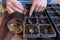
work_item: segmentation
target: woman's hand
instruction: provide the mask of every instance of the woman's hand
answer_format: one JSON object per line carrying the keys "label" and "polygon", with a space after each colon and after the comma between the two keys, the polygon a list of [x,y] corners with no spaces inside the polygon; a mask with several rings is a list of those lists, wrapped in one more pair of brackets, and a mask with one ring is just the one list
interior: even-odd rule
{"label": "woman's hand", "polygon": [[21,35],[17,35],[15,34],[12,38],[11,40],[28,40],[25,38]]}
{"label": "woman's hand", "polygon": [[10,13],[12,13],[16,11],[16,12],[23,13],[24,8],[23,7],[21,3],[16,0],[7,0],[6,4],[7,4],[6,10]]}
{"label": "woman's hand", "polygon": [[37,12],[43,11],[46,7],[47,5],[47,0],[32,0],[32,4],[29,15],[31,16],[34,10]]}

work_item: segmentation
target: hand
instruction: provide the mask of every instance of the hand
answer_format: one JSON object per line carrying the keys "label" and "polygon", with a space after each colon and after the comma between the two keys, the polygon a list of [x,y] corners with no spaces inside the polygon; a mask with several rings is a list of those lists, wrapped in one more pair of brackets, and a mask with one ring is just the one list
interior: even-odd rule
{"label": "hand", "polygon": [[7,4],[6,2],[7,5],[6,10],[10,13],[12,13],[16,11],[16,12],[23,13],[24,8],[23,7],[21,3],[16,0],[7,0]]}
{"label": "hand", "polygon": [[47,5],[47,0],[32,0],[32,4],[29,14],[31,16],[34,10],[37,12],[43,11],[46,7]]}
{"label": "hand", "polygon": [[20,35],[20,36],[15,34],[12,38],[12,40],[27,40],[27,39],[22,37],[22,35]]}

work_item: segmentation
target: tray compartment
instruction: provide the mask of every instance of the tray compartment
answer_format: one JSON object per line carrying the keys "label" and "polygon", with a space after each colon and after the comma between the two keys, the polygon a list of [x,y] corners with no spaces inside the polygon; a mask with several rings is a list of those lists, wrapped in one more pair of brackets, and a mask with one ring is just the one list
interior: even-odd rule
{"label": "tray compartment", "polygon": [[50,7],[45,9],[48,11],[54,11],[56,10],[52,7]]}
{"label": "tray compartment", "polygon": [[36,24],[37,23],[37,19],[33,17],[26,17],[26,21],[25,19],[26,22],[24,23],[29,24]]}
{"label": "tray compartment", "polygon": [[45,11],[40,11],[42,12],[38,12],[35,14],[38,18],[41,17],[46,17],[47,16]]}
{"label": "tray compartment", "polygon": [[51,18],[52,22],[55,24],[60,24],[60,18]]}
{"label": "tray compartment", "polygon": [[59,17],[59,13],[55,11],[56,12],[52,11],[47,11],[48,15],[51,17]]}
{"label": "tray compartment", "polygon": [[49,20],[47,19],[49,18],[38,18],[38,23],[41,24],[50,24]]}
{"label": "tray compartment", "polygon": [[40,37],[39,34],[40,36],[39,31],[39,27],[36,25],[25,25],[25,33],[24,31],[25,37],[29,38],[33,38]]}
{"label": "tray compartment", "polygon": [[51,26],[53,25],[48,24],[50,25],[40,25],[40,29],[41,37],[46,38],[56,37],[56,33],[53,27]]}

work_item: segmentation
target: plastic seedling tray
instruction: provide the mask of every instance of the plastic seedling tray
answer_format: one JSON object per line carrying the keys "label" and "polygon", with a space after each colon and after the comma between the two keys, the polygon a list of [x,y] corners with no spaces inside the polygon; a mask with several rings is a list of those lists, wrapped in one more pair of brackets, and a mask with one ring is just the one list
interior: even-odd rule
{"label": "plastic seedling tray", "polygon": [[50,25],[40,25],[40,33],[42,38],[47,38],[56,37],[56,33],[53,27],[51,26],[53,25],[48,24]]}
{"label": "plastic seedling tray", "polygon": [[38,25],[35,25],[31,24],[33,25],[25,25],[25,29],[24,33],[25,35],[24,36],[28,38],[35,38],[40,37],[39,30],[39,29]]}
{"label": "plastic seedling tray", "polygon": [[50,24],[49,20],[47,19],[49,18],[38,18],[38,24]]}
{"label": "plastic seedling tray", "polygon": [[26,17],[25,20],[25,24],[36,24],[37,23],[37,19],[33,17]]}

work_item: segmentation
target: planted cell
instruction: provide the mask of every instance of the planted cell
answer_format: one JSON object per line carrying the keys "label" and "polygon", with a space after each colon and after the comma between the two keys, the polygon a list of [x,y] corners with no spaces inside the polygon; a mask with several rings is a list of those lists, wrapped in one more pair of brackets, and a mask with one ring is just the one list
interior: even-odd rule
{"label": "planted cell", "polygon": [[53,30],[52,26],[46,26],[48,25],[44,26],[40,26],[40,33],[45,35],[48,34],[54,34],[54,30]]}
{"label": "planted cell", "polygon": [[36,15],[37,17],[41,17],[46,16],[46,12],[44,11],[42,12],[37,12]]}
{"label": "planted cell", "polygon": [[60,18],[56,18],[52,19],[53,23],[56,24],[60,24]]}
{"label": "planted cell", "polygon": [[47,11],[55,11],[55,9],[53,8],[47,8]]}
{"label": "planted cell", "polygon": [[49,24],[49,20],[46,18],[39,18],[38,20],[39,24]]}
{"label": "planted cell", "polygon": [[26,20],[26,24],[36,24],[36,18],[27,18]]}
{"label": "planted cell", "polygon": [[25,28],[25,34],[38,34],[39,32],[38,31],[38,27],[35,25],[27,25]]}

